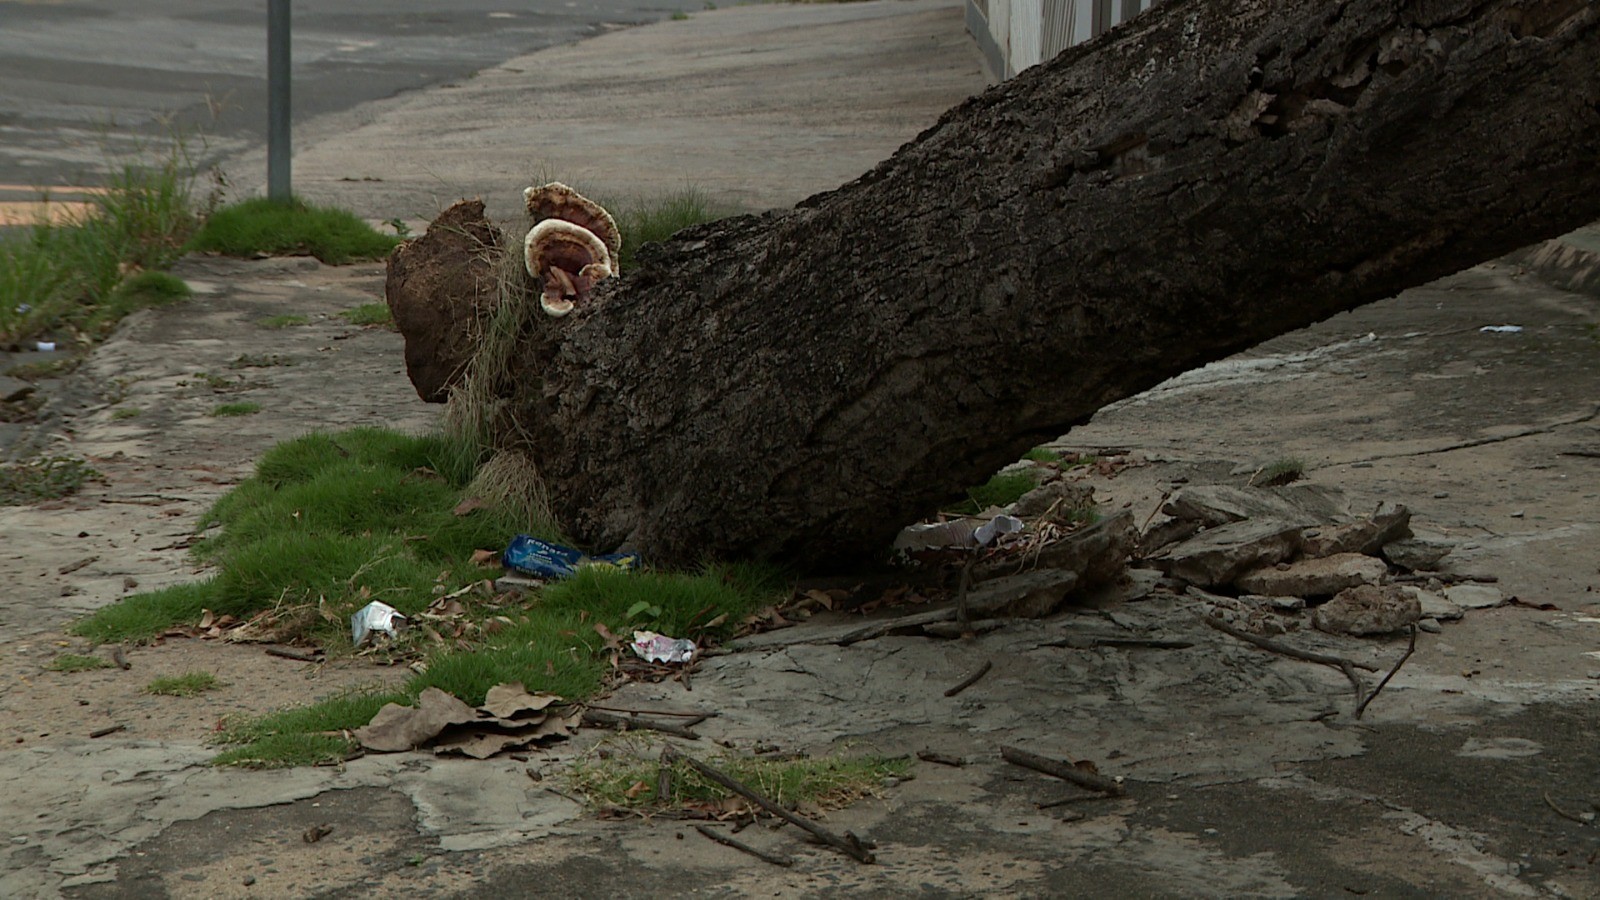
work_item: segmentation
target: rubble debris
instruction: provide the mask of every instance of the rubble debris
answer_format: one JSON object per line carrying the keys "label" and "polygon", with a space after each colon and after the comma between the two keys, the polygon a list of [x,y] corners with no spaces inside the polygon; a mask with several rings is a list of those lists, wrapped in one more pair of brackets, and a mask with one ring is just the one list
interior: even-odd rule
{"label": "rubble debris", "polygon": [[1242,574],[1233,580],[1236,586],[1250,593],[1271,596],[1295,596],[1302,597],[1329,596],[1356,585],[1381,583],[1389,570],[1382,560],[1357,553],[1345,552],[1318,558],[1308,558],[1256,568]]}
{"label": "rubble debris", "polygon": [[1393,541],[1384,545],[1381,551],[1384,558],[1394,565],[1409,571],[1430,570],[1455,548],[1451,542],[1413,537],[1406,539]]}
{"label": "rubble debris", "polygon": [[1093,506],[1093,487],[1085,482],[1058,478],[1043,484],[1029,491],[1012,504],[1011,511],[1014,516],[1030,520],[1049,515],[1064,516]]}
{"label": "rubble debris", "polygon": [[1302,540],[1301,526],[1281,519],[1264,518],[1240,520],[1204,530],[1195,536],[1163,550],[1147,561],[1164,572],[1196,585],[1209,587],[1228,584],[1241,573],[1250,569],[1288,559],[1300,548]]}
{"label": "rubble debris", "polygon": [[693,658],[697,648],[693,640],[674,638],[651,631],[634,631],[630,646],[636,655],[648,662],[657,662],[671,664],[689,663]]}
{"label": "rubble debris", "polygon": [[1171,498],[1162,509],[1166,514],[1178,519],[1199,521],[1203,527],[1210,528],[1251,519],[1274,519],[1306,527],[1332,524],[1344,518],[1341,502],[1335,493],[1319,486],[1302,484],[1273,488],[1241,488],[1224,485],[1202,485],[1187,487]]}
{"label": "rubble debris", "polygon": [[1419,600],[1401,585],[1359,585],[1341,591],[1334,599],[1313,611],[1312,626],[1325,633],[1361,636],[1399,632],[1422,618]]}
{"label": "rubble debris", "polygon": [[1303,554],[1308,557],[1320,557],[1348,553],[1375,555],[1385,544],[1412,536],[1409,527],[1411,512],[1404,505],[1385,502],[1367,520],[1338,524],[1307,530]]}
{"label": "rubble debris", "polygon": [[1023,569],[1036,570],[1051,569],[1076,574],[1078,587],[1088,588],[1114,582],[1123,574],[1137,544],[1137,533],[1131,512],[1124,510],[1090,526],[1069,533],[1060,539],[1037,545],[1029,549],[1019,558],[1001,556],[981,562],[973,568],[972,576],[976,583]]}
{"label": "rubble debris", "polygon": [[1445,589],[1445,599],[1465,609],[1484,609],[1497,607],[1505,603],[1505,596],[1498,588],[1484,584],[1455,584]]}
{"label": "rubble debris", "polygon": [[1411,587],[1412,594],[1418,599],[1423,617],[1443,621],[1453,621],[1461,619],[1464,613],[1463,607],[1453,603],[1436,593]]}

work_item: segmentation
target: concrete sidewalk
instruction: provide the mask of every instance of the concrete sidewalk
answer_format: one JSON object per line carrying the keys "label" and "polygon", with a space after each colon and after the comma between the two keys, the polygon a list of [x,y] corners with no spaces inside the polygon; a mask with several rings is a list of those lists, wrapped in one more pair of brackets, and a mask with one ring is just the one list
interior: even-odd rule
{"label": "concrete sidewalk", "polygon": [[[746,6],[695,13],[687,19],[631,29],[512,60],[457,85],[403,96],[313,123],[298,134],[293,177],[295,192],[313,201],[343,206],[373,221],[400,217],[415,226],[462,197],[483,196],[491,216],[501,222],[522,214],[520,191],[534,180],[561,179],[603,198],[627,200],[694,188],[716,204],[747,210],[788,206],[811,194],[836,187],[862,174],[939,118],[940,113],[987,86],[980,54],[963,28],[961,6],[954,0],[880,0],[866,3]],[[256,152],[225,167],[242,196],[262,190],[265,158]]]}

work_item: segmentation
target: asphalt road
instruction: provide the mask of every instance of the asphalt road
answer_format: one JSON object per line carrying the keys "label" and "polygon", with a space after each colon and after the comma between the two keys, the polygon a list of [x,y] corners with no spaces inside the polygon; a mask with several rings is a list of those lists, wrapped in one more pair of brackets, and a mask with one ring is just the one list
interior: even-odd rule
{"label": "asphalt road", "polygon": [[[0,202],[29,199],[35,188],[93,184],[101,171],[138,149],[170,147],[173,133],[188,134],[188,145],[202,163],[224,158],[264,143],[266,122],[266,2],[253,0],[0,0]],[[556,0],[321,0],[293,5],[293,121],[296,126],[320,116],[421,87],[454,81],[516,56],[625,25],[651,22],[704,7],[703,0],[563,2]]]}

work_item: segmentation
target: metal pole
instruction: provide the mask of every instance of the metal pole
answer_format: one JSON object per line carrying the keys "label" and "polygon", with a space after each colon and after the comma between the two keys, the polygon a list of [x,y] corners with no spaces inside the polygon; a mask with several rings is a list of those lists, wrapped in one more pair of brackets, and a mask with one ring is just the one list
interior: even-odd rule
{"label": "metal pole", "polygon": [[268,199],[286,203],[291,199],[290,86],[291,51],[290,30],[290,0],[268,0]]}

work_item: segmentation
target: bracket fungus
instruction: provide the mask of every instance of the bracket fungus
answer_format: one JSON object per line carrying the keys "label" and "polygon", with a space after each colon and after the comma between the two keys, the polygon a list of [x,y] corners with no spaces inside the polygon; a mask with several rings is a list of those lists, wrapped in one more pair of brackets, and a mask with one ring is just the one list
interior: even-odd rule
{"label": "bracket fungus", "polygon": [[612,217],[601,207],[562,183],[552,182],[523,191],[528,211],[536,223],[526,238],[526,264],[529,274],[542,279],[541,307],[551,316],[564,316],[586,300],[595,283],[619,272],[618,259],[622,238]]}

